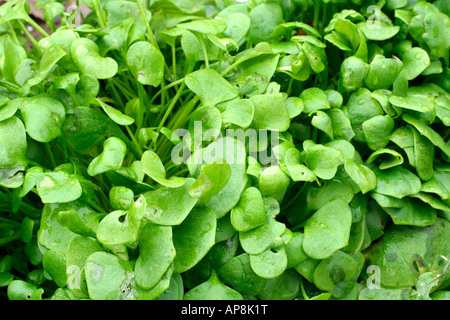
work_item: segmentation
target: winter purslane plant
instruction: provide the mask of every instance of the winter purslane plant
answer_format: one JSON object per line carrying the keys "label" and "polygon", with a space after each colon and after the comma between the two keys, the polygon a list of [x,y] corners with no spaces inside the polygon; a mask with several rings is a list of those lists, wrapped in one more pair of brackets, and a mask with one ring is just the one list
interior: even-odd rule
{"label": "winter purslane plant", "polygon": [[[68,12],[60,1],[39,0],[48,28],[44,29],[31,18],[26,1],[12,0],[0,6],[0,292],[3,299],[283,299],[450,299],[450,141],[450,71],[449,67],[450,13],[449,1],[391,0],[291,0],[207,1],[179,0],[165,1],[79,0],[91,10],[86,16]],[[42,34],[38,39],[29,34],[29,24]]]}

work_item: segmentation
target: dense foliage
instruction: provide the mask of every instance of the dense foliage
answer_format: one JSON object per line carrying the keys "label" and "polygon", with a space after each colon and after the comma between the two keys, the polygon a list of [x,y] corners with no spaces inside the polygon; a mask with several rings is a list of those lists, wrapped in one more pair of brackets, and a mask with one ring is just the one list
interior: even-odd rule
{"label": "dense foliage", "polygon": [[[450,1],[390,0],[247,0],[163,0],[155,1],[77,0],[92,10],[78,26],[78,11],[68,12],[60,1],[40,0],[36,4],[43,10],[49,34],[30,17],[24,0],[11,0],[0,7],[0,295],[7,299],[450,299],[449,285],[450,231],[450,61]],[[29,24],[43,35],[35,40],[28,30]]]}

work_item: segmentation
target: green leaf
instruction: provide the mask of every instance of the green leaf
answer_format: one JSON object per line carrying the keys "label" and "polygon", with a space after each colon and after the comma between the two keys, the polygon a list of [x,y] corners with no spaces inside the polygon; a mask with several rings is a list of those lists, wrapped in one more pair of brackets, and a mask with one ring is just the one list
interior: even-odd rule
{"label": "green leaf", "polygon": [[367,144],[370,149],[375,150],[383,148],[389,143],[390,136],[395,124],[393,119],[388,115],[379,115],[367,120],[362,123],[362,129]]}
{"label": "green leaf", "polygon": [[327,96],[325,92],[319,88],[313,87],[314,88],[309,88],[302,91],[299,97],[303,100],[304,108],[303,112],[308,114],[314,111],[328,109],[330,109],[330,107]]}
{"label": "green leaf", "polygon": [[271,247],[275,239],[276,238],[281,236],[285,232],[286,228],[284,224],[274,220],[273,218],[266,223],[261,226],[251,230],[244,232],[239,232],[239,237],[240,243],[245,252],[249,254],[257,254],[261,253]]}
{"label": "green leaf", "polygon": [[28,135],[35,140],[41,142],[49,142],[60,136],[63,133],[61,129],[65,120],[65,109],[63,104],[59,101],[45,94],[42,94],[28,99],[21,105],[20,110],[22,116],[24,120]]}
{"label": "green leaf", "polygon": [[300,288],[300,284],[301,278],[295,271],[291,270],[287,270],[276,278],[268,279],[263,289],[259,292],[258,297],[263,300],[293,300],[298,296]]}
{"label": "green leaf", "polygon": [[90,176],[94,176],[111,170],[116,170],[120,168],[125,157],[126,153],[126,146],[124,142],[119,139],[115,137],[111,137],[106,140],[103,145],[103,150],[101,154],[92,160],[88,167],[87,171]]}
{"label": "green leaf", "polygon": [[319,209],[312,217],[307,220],[304,230],[303,247],[307,255],[314,259],[324,259],[329,257],[338,250],[346,246],[349,240],[352,217],[350,209],[347,203],[341,199],[337,199],[328,203]]}
{"label": "green leaf", "polygon": [[246,153],[244,143],[243,145],[244,140],[236,139],[230,135],[228,135],[223,138],[220,138],[207,146],[204,150],[202,159],[204,164],[212,163],[219,159],[223,159],[230,166],[231,174],[227,184],[207,203],[205,205],[213,209],[216,214],[217,218],[221,218],[233,208],[237,203],[243,190],[244,190],[248,180],[246,173]]}
{"label": "green leaf", "polygon": [[22,171],[24,170],[27,163],[27,143],[25,127],[19,118],[14,116],[6,120],[0,122],[0,185],[15,188],[20,187],[22,184],[24,179]]}
{"label": "green leaf", "polygon": [[172,177],[168,179],[166,177],[166,171],[163,164],[160,159],[158,155],[152,151],[148,150],[143,153],[141,161],[143,166],[143,172],[157,182],[164,186],[174,188],[182,186],[185,182],[185,178],[179,177]]}
{"label": "green leaf", "polygon": [[331,148],[319,144],[313,146],[306,151],[305,159],[307,165],[314,173],[318,177],[322,179],[332,179],[335,175],[337,171],[337,168],[341,163],[339,159],[340,153],[338,150]]}
{"label": "green leaf", "polygon": [[198,204],[200,205],[208,203],[213,197],[223,189],[228,182],[231,176],[231,172],[230,165],[220,159],[210,164],[206,164],[201,167],[200,174],[194,182],[189,189],[190,196],[195,198],[199,198]]}
{"label": "green leaf", "polygon": [[317,267],[314,272],[314,285],[321,290],[331,292],[339,284],[343,282],[349,281],[356,275],[357,271],[357,263],[353,257],[341,251],[337,251],[331,256],[321,261]]}
{"label": "green leaf", "polygon": [[255,273],[252,268],[250,264],[250,256],[246,253],[244,253],[235,257],[234,257],[218,269],[218,274],[220,278],[223,282],[232,286],[236,290],[242,294],[247,295],[257,295],[262,289],[266,283],[266,279],[262,278]]}
{"label": "green leaf", "polygon": [[207,207],[203,207],[201,208],[195,208],[179,226],[174,227],[173,232],[173,242],[177,254],[174,261],[176,272],[181,273],[190,269],[200,261],[208,252],[215,243],[216,224],[217,226],[216,216],[213,210]]}
{"label": "green leaf", "polygon": [[293,181],[306,181],[310,182],[314,181],[318,181],[316,175],[307,167],[301,163],[301,153],[298,149],[294,148],[290,148],[285,155],[285,164],[288,172]]}
{"label": "green leaf", "polygon": [[86,280],[89,296],[93,300],[119,300],[123,295],[122,291],[125,291],[128,282],[131,275],[131,267],[130,262],[124,261],[112,254],[105,252],[96,252],[87,257],[85,268]]}
{"label": "green leaf", "polygon": [[253,125],[256,130],[273,130],[284,131],[288,129],[289,125],[290,119],[286,106],[285,100],[282,94],[266,94],[264,95],[255,95],[249,99],[255,107],[254,110]]}
{"label": "green leaf", "polygon": [[164,74],[164,58],[161,52],[149,42],[139,41],[130,46],[127,53],[127,62],[131,72],[138,82],[147,85],[158,86],[162,81]]}
{"label": "green leaf", "polygon": [[283,22],[283,13],[281,7],[276,3],[262,3],[251,10],[249,15],[250,19],[250,34],[252,42],[256,44],[261,42],[270,40],[272,32],[274,31],[277,26]]}
{"label": "green leaf", "polygon": [[[374,191],[386,195],[392,196],[400,199],[406,196],[414,194],[419,192],[421,187],[421,182],[419,178],[408,170],[402,167],[397,166],[389,169],[383,170],[379,170],[377,167],[373,170],[377,178],[377,185]],[[395,184],[391,183],[395,180]]]}
{"label": "green leaf", "polygon": [[177,225],[181,224],[191,211],[198,201],[198,198],[191,197],[189,194],[189,189],[195,181],[193,178],[186,178],[186,182],[182,186],[173,188],[171,187],[162,187],[152,191],[149,191],[143,194],[147,203],[147,209],[145,215],[146,218],[156,224],[165,225]]}
{"label": "green leaf", "polygon": [[259,254],[254,255],[250,255],[250,264],[254,272],[261,277],[266,279],[270,279],[275,278],[279,276],[286,270],[287,264],[287,256],[284,247],[277,249],[274,248],[265,250],[265,251]]}
{"label": "green leaf", "polygon": [[363,194],[367,193],[371,190],[375,189],[377,181],[377,178],[371,169],[364,165],[359,165],[355,163],[351,158],[344,163],[346,171],[350,177],[358,186]]}
{"label": "green leaf", "polygon": [[119,210],[109,213],[101,220],[97,230],[97,239],[103,244],[107,246],[114,246],[136,242],[138,237],[139,229],[146,207],[146,199],[141,195],[134,203],[130,209],[126,211]]}
{"label": "green leaf", "polygon": [[37,182],[36,187],[38,193],[43,203],[64,203],[73,201],[79,198],[82,194],[82,190],[81,185],[77,178],[69,175],[63,172],[45,172],[39,178]]}
{"label": "green leaf", "polygon": [[71,55],[75,63],[80,71],[84,74],[88,74],[93,76],[99,79],[107,79],[111,78],[116,75],[118,70],[118,66],[117,62],[113,59],[108,57],[103,57],[99,55],[99,51],[98,47],[95,42],[87,38],[78,38],[72,42],[71,49]]}
{"label": "green leaf", "polygon": [[[381,55],[376,55],[370,64],[367,74],[364,80],[365,86],[370,90],[382,89],[386,89],[390,88],[403,68],[403,62],[397,59],[391,58],[385,58]],[[407,70],[408,66],[405,66],[405,70]],[[390,69],[389,73],[385,72]]]}
{"label": "green leaf", "polygon": [[109,117],[112,120],[116,123],[120,125],[130,125],[134,123],[134,119],[124,114],[118,110],[110,106],[99,99],[95,98],[94,102],[100,106]]}
{"label": "green leaf", "polygon": [[211,69],[202,69],[189,74],[185,77],[185,81],[188,88],[198,95],[203,105],[207,105],[214,106],[221,102],[233,99],[238,96],[237,90],[227,81],[215,71]]}
{"label": "green leaf", "polygon": [[253,120],[254,114],[255,109],[253,103],[248,99],[235,99],[227,103],[225,111],[223,111],[222,116],[222,120],[224,124],[234,124],[239,126],[244,129],[250,126]]}
{"label": "green leaf", "polygon": [[243,300],[242,295],[238,292],[225,285],[221,283],[214,270],[213,270],[209,279],[205,282],[193,288],[186,293],[184,297],[185,300]]}
{"label": "green leaf", "polygon": [[372,24],[374,25],[368,23],[362,22],[358,24],[359,29],[362,31],[368,40],[383,41],[391,38],[395,36],[400,30],[400,26],[395,26],[389,25],[379,20]]}
{"label": "green leaf", "polygon": [[138,243],[139,245],[139,256],[136,261],[134,271],[136,279],[136,283],[141,287],[145,289],[149,289],[155,286],[162,277],[171,264],[176,254],[172,239],[172,228],[165,226],[159,226],[152,223],[146,223],[139,233]]}
{"label": "green leaf", "polygon": [[240,199],[238,203],[232,210],[230,216],[232,224],[235,230],[240,231],[248,231],[255,228],[260,226],[266,222],[266,213],[264,204],[261,193],[258,189],[254,187],[250,187],[243,192]]}
{"label": "green leaf", "polygon": [[413,47],[405,52],[403,55],[404,71],[406,78],[409,80],[415,79],[418,76],[430,65],[430,59],[426,51],[419,47]]}

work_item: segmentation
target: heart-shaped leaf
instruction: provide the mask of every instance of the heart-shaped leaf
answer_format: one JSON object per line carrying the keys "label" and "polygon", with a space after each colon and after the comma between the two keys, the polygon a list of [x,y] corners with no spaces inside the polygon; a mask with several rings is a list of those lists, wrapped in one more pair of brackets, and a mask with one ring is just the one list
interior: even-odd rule
{"label": "heart-shaped leaf", "polygon": [[98,47],[95,42],[87,38],[78,38],[72,42],[71,47],[71,55],[75,63],[80,71],[84,74],[88,74],[93,76],[99,79],[107,79],[111,78],[116,74],[118,70],[118,66],[117,62],[113,59],[108,57],[103,57],[99,55],[99,51]]}
{"label": "heart-shaped leaf", "polygon": [[110,137],[104,142],[103,146],[103,150],[101,154],[92,160],[87,169],[90,176],[94,176],[111,170],[116,170],[120,168],[126,154],[126,147],[125,143],[121,140],[115,137]]}

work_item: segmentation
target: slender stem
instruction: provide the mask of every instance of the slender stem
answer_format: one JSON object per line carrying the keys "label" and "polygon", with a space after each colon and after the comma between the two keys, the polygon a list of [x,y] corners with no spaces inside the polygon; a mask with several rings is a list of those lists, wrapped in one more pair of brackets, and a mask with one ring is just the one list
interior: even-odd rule
{"label": "slender stem", "polygon": [[99,0],[93,0],[94,10],[98,19],[98,20],[100,27],[105,28],[106,26],[105,19],[103,15],[103,13],[101,9]]}
{"label": "slender stem", "polygon": [[175,81],[177,80],[176,63],[176,51],[175,46],[172,46],[172,64],[173,81]]}
{"label": "slender stem", "polygon": [[38,51],[41,56],[42,54],[42,53],[40,49],[37,41],[36,40],[27,29],[23,23],[19,20],[17,20],[18,23],[23,33],[28,37],[34,48]]}
{"label": "slender stem", "polygon": [[205,61],[205,65],[208,70],[209,68],[209,61],[207,52],[204,40],[202,34],[201,34],[197,36],[197,37],[200,43],[201,48],[204,56]]}
{"label": "slender stem", "polygon": [[185,82],[183,82],[180,87],[176,94],[172,100],[163,117],[160,122],[158,126],[157,133],[161,132],[160,131],[175,105],[181,95],[182,92],[185,86]]}
{"label": "slender stem", "polygon": [[146,17],[145,10],[146,10],[141,0],[138,0],[136,1],[140,9],[143,19],[144,23],[145,21],[146,32],[147,30],[147,35],[150,41],[155,47],[159,49],[159,47],[153,33],[150,25]]}
{"label": "slender stem", "polygon": [[49,143],[44,143],[44,147],[46,151],[47,155],[49,158],[52,168],[56,167],[56,164],[54,156]]}
{"label": "slender stem", "polygon": [[[28,19],[30,20],[26,20],[29,24],[43,35],[43,36],[48,37],[50,36],[41,26],[32,19]],[[19,21],[18,19],[17,21]]]}
{"label": "slender stem", "polygon": [[125,127],[129,135],[134,146],[136,147],[137,151],[138,152],[140,157],[142,156],[143,152],[142,148],[140,147],[139,143],[136,139],[135,135],[132,132],[129,126],[127,124]]}
{"label": "slender stem", "polygon": [[305,300],[310,300],[310,299],[307,294],[304,287],[303,280],[300,276],[300,283],[301,291],[302,295]]}

